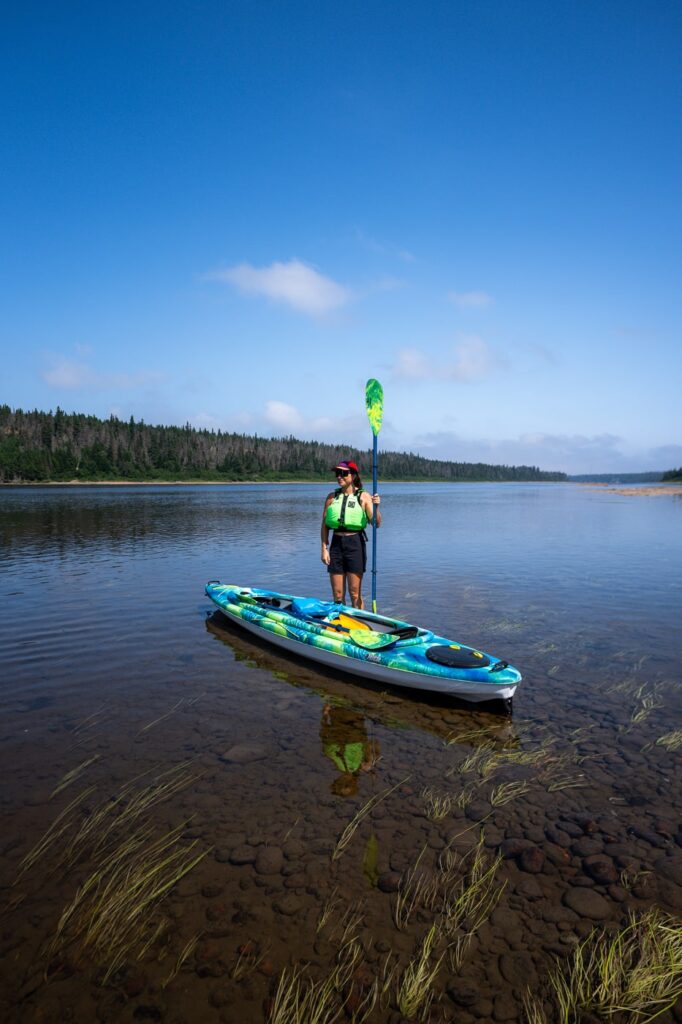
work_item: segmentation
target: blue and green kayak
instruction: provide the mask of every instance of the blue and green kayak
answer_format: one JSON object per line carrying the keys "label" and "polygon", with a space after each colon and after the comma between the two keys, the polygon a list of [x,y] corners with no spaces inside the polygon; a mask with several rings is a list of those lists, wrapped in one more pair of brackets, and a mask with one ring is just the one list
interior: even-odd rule
{"label": "blue and green kayak", "polygon": [[467,701],[510,700],[522,677],[516,668],[484,652],[437,635],[426,629],[401,621],[336,603],[212,581],[207,584],[206,593],[226,617],[256,636],[299,656],[374,682],[448,694]]}

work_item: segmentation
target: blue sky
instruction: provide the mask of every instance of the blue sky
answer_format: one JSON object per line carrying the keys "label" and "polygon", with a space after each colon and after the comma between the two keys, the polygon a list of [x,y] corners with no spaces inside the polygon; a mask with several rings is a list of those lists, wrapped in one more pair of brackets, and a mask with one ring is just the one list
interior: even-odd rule
{"label": "blue sky", "polygon": [[667,0],[374,2],[33,3],[28,0],[4,17],[0,79],[5,158],[0,169],[0,212],[4,256],[0,287],[1,402],[26,408],[54,408],[243,431],[370,446],[363,385],[373,375],[385,385],[385,417],[380,446],[451,459],[528,464],[575,473],[660,469],[682,465],[682,293],[680,288],[682,221],[682,5]]}

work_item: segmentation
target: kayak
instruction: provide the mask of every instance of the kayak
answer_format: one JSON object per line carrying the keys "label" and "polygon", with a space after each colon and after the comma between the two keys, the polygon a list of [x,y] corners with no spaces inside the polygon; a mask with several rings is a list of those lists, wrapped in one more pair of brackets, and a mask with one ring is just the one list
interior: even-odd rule
{"label": "kayak", "polygon": [[522,676],[517,669],[485,652],[437,635],[431,631],[405,622],[333,602],[211,581],[206,586],[206,594],[231,621],[258,637],[299,656],[374,682],[445,694],[473,702],[496,700],[510,701]]}

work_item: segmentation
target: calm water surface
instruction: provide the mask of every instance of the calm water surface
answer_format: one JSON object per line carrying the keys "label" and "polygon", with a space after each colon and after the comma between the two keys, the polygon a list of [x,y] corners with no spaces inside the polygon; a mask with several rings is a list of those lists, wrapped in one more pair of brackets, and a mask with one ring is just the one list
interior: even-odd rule
{"label": "calm water surface", "polygon": [[[326,597],[329,585],[319,555],[319,521],[327,486],[5,488],[0,491],[0,652],[3,925],[0,1008],[6,1021],[131,1020],[254,1022],[268,1020],[281,972],[298,963],[316,981],[346,962],[347,976],[335,998],[348,1020],[392,966],[395,974],[368,1020],[403,1020],[396,996],[399,977],[438,915],[424,898],[401,920],[398,900],[421,871],[437,884],[465,877],[480,834],[490,863],[501,852],[497,899],[472,937],[465,922],[440,933],[444,958],[434,984],[433,1021],[523,1020],[522,992],[596,925],[615,925],[651,905],[682,914],[680,747],[668,735],[682,727],[682,499],[628,495],[573,485],[383,485],[384,526],[379,533],[378,609],[483,648],[514,663],[524,674],[511,718],[447,701],[367,688],[262,648],[227,625],[202,594],[209,578]],[[344,829],[372,797],[375,801],[340,848]],[[166,894],[136,888],[136,879],[152,875]],[[91,892],[110,896],[105,927]]]}

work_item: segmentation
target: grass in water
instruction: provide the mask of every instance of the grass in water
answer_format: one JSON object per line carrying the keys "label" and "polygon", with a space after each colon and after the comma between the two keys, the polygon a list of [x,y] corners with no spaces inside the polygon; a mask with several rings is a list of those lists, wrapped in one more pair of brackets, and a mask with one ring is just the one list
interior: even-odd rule
{"label": "grass in water", "polygon": [[196,852],[196,840],[187,845],[181,845],[184,824],[155,839],[148,826],[126,839],[96,867],[79,888],[74,898],[64,911],[59,922],[56,935],[49,948],[49,955],[53,956],[66,947],[76,943],[81,952],[90,953],[94,961],[105,968],[104,983],[142,946],[146,949],[159,936],[158,904],[171,888],[204,858],[209,851]]}
{"label": "grass in water", "polygon": [[198,852],[196,842],[184,843],[185,824],[158,836],[150,822],[151,811],[156,805],[174,795],[201,776],[187,770],[189,761],[157,774],[146,786],[142,781],[150,775],[149,771],[143,773],[99,805],[94,802],[95,786],[84,790],[65,807],[21,863],[17,881],[28,872],[41,868],[48,876],[58,871],[68,874],[83,864],[80,882],[72,900],[63,911],[47,954],[50,959],[70,947],[75,958],[86,956],[103,969],[104,984],[130,957],[143,957],[167,929],[169,923],[160,912],[160,904],[172,887],[201,861],[209,851]]}
{"label": "grass in water", "polygon": [[438,870],[432,873],[419,870],[420,862],[426,848],[422,850],[414,866],[406,876],[402,887],[393,905],[393,920],[399,931],[406,927],[414,910],[420,907],[439,916],[442,932],[449,940],[448,953],[453,969],[459,966],[473,935],[487,919],[499,900],[505,886],[496,883],[496,876],[502,861],[501,854],[491,860],[484,847],[484,834],[482,830],[478,842],[465,854],[461,855],[446,849],[439,858]]}
{"label": "grass in water", "polygon": [[250,974],[256,971],[265,957],[265,953],[260,953],[259,949],[252,944],[247,943],[240,951],[236,962],[231,970],[231,976],[233,980],[239,981]]}
{"label": "grass in water", "polygon": [[100,759],[100,755],[96,755],[82,762],[79,766],[66,773],[50,795],[50,800],[65,789],[80,777],[90,765],[96,762]]}
{"label": "grass in water", "polygon": [[424,1020],[428,1012],[434,997],[433,985],[440,969],[445,954],[443,953],[433,962],[432,957],[434,949],[441,939],[441,933],[435,923],[427,933],[418,951],[401,974],[397,987],[396,1000],[400,1013],[411,1020]]}
{"label": "grass in water", "polygon": [[140,780],[151,773],[144,773],[124,786],[119,793],[85,815],[80,822],[76,822],[76,814],[72,815],[72,835],[68,842],[64,843],[54,869],[66,867],[78,861],[83,855],[97,853],[106,849],[116,841],[121,832],[129,830],[156,805],[170,798],[200,778],[202,773],[195,774],[187,770],[191,762],[185,762],[157,775],[149,785],[139,786]]}
{"label": "grass in water", "polygon": [[682,748],[682,729],[678,729],[665,734],[659,737],[656,741],[656,746],[662,746],[670,751],[676,751]]}
{"label": "grass in water", "polygon": [[645,684],[638,689],[634,695],[637,702],[631,714],[631,722],[634,724],[640,724],[646,720],[654,710],[661,709],[664,705],[659,699],[659,695],[658,688],[654,686],[649,688]]}
{"label": "grass in water", "polygon": [[455,797],[454,800],[455,806],[461,810],[465,810],[472,800],[477,788],[475,784],[463,788]]}
{"label": "grass in water", "polygon": [[629,892],[639,883],[644,881],[652,873],[645,870],[638,870],[624,869],[620,874],[620,883],[622,887]]}
{"label": "grass in water", "polygon": [[185,946],[178,956],[173,968],[168,976],[162,983],[161,987],[165,989],[174,979],[193,955],[202,933],[198,933]]}
{"label": "grass in water", "polygon": [[459,765],[457,769],[461,774],[467,774],[479,771],[481,764],[489,762],[498,755],[495,746],[492,742],[488,741],[481,745],[464,759]]}
{"label": "grass in water", "polygon": [[321,910],[316,929],[318,933],[323,930],[325,926],[342,904],[342,898],[338,895],[338,891],[335,886],[329,897],[326,901]]}
{"label": "grass in water", "polygon": [[409,780],[410,776],[407,777],[381,793],[370,798],[357,813],[341,834],[332,854],[332,861],[339,859],[351,841],[358,827],[363,819],[382,801],[398,788],[403,785]]}
{"label": "grass in water", "polygon": [[67,807],[63,809],[38,842],[22,860],[19,866],[19,870],[15,884],[24,874],[35,866],[62,837],[66,835],[73,826],[73,816],[76,809],[81,803],[95,791],[95,787],[91,786],[76,797]]}
{"label": "grass in water", "polygon": [[638,918],[631,913],[628,925],[611,935],[600,929],[593,932],[575,948],[566,966],[558,965],[549,976],[549,1000],[551,1007],[549,1016],[539,999],[529,992],[525,1000],[526,1017],[529,1024],[573,1024],[584,1013],[591,1013],[606,1021],[618,1013],[636,1024],[647,1024],[673,1005],[682,992],[682,924],[654,907]]}
{"label": "grass in water", "polygon": [[148,731],[158,724],[174,714],[185,702],[185,698],[180,698],[172,708],[167,712],[143,726],[138,732],[138,736],[143,733]]}
{"label": "grass in water", "polygon": [[446,818],[451,812],[456,803],[456,798],[449,794],[445,794],[439,795],[429,788],[423,788],[421,795],[425,808],[426,816],[433,821],[440,821]]}
{"label": "grass in water", "polygon": [[499,884],[495,879],[502,861],[501,854],[491,860],[484,847],[484,833],[482,829],[477,844],[463,856],[446,850],[443,856],[444,876],[450,881],[445,886],[441,912],[444,931],[451,941],[448,952],[451,967],[454,972],[459,969],[474,934],[488,918],[497,904],[507,883]]}
{"label": "grass in water", "polygon": [[547,792],[556,792],[571,788],[579,788],[587,785],[584,775],[579,774],[571,776],[563,776],[556,779],[549,783],[547,787]]}
{"label": "grass in water", "polygon": [[429,882],[425,873],[419,873],[419,866],[426,849],[425,845],[420,852],[414,864],[405,875],[398,893],[392,907],[393,919],[397,929],[402,930],[407,927],[411,915],[416,906],[427,902],[427,891],[429,887]]}
{"label": "grass in water", "polygon": [[522,795],[529,791],[531,787],[529,783],[525,781],[515,781],[517,782],[502,783],[493,788],[490,797],[491,804],[496,807],[501,806]]}
{"label": "grass in water", "polygon": [[[330,974],[317,981],[306,977],[302,968],[297,966],[291,969],[286,969],[281,973],[268,1018],[269,1024],[332,1024],[342,1018],[346,993],[362,955],[358,942],[354,940],[340,949],[334,966]],[[378,995],[378,983],[375,979],[356,1007],[352,1017],[354,1024],[363,1024],[373,1011]]]}

